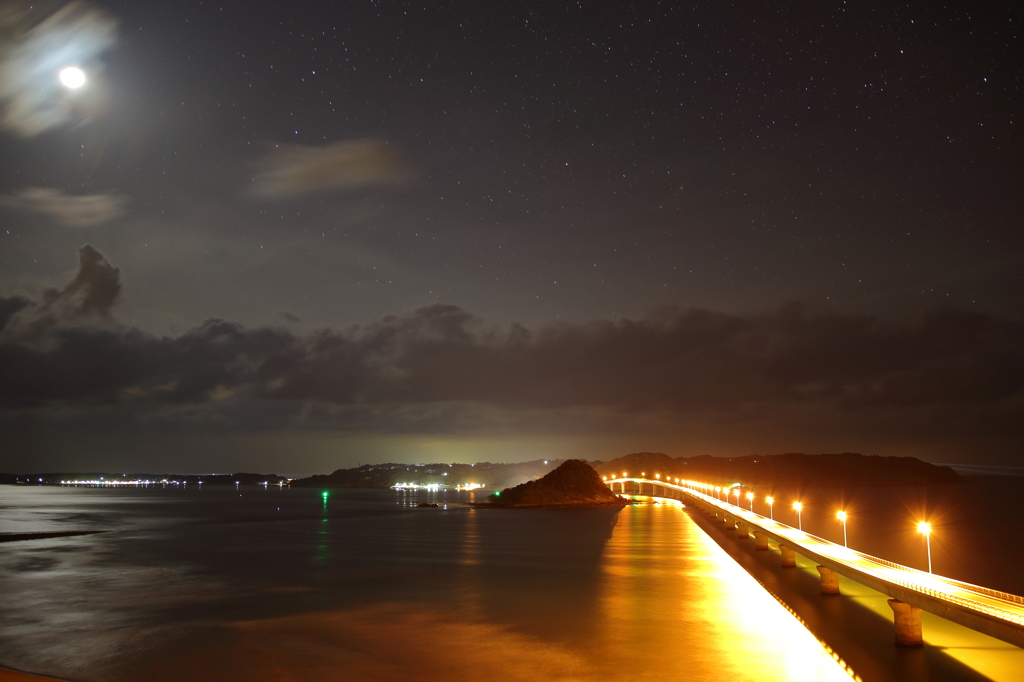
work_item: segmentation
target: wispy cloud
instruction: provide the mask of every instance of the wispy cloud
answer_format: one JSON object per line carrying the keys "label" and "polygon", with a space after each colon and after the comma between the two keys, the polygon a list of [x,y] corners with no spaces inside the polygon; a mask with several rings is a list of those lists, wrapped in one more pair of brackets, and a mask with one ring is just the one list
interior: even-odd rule
{"label": "wispy cloud", "polygon": [[0,206],[25,210],[44,215],[59,224],[67,227],[76,228],[91,227],[104,223],[122,214],[127,200],[124,196],[108,193],[103,193],[88,195],[69,195],[59,190],[50,188],[30,187],[13,194],[0,196]]}
{"label": "wispy cloud", "polygon": [[364,139],[339,142],[323,147],[295,146],[275,148],[268,157],[262,173],[253,179],[252,194],[271,199],[295,197],[314,192],[348,190],[371,186],[393,184],[414,178],[413,168],[395,145],[379,139]]}
{"label": "wispy cloud", "polygon": [[[0,102],[4,103],[0,116],[0,127],[25,137],[33,136],[52,128],[90,117],[103,109],[105,99],[101,82],[98,77],[103,68],[98,56],[114,45],[117,35],[117,21],[106,12],[82,2],[71,2],[40,21],[33,7],[12,3],[0,12]],[[71,91],[59,84],[59,72],[67,66],[77,66],[86,72],[89,81],[85,87]]]}

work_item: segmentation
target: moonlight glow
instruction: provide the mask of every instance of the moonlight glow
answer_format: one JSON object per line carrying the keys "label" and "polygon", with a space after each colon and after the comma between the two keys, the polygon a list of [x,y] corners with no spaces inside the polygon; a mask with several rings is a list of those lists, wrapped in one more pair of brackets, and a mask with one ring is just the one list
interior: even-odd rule
{"label": "moonlight glow", "polygon": [[77,67],[71,66],[63,69],[60,73],[59,77],[62,84],[71,89],[76,89],[82,87],[86,81],[86,76],[84,72]]}

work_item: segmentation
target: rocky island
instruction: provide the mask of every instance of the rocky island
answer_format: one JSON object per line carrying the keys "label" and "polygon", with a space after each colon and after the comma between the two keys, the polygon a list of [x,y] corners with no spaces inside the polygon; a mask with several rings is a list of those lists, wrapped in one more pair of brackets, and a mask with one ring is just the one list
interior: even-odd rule
{"label": "rocky island", "polygon": [[624,506],[626,502],[611,491],[594,469],[586,461],[571,459],[564,462],[554,470],[539,479],[531,481],[493,493],[480,506],[510,508],[539,507],[591,507]]}

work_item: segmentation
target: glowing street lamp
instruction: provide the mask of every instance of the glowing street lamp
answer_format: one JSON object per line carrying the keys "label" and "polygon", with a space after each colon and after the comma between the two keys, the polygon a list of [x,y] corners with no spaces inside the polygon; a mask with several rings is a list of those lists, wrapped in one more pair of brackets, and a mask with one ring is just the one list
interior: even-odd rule
{"label": "glowing street lamp", "polygon": [[737,498],[736,505],[736,506],[740,506],[741,488],[737,487],[733,489]]}
{"label": "glowing street lamp", "polygon": [[931,527],[929,523],[925,522],[919,522],[917,525],[917,530],[925,536],[926,540],[928,563],[928,572],[932,574],[932,563],[930,549],[930,539]]}
{"label": "glowing street lamp", "polygon": [[774,519],[773,514],[773,508],[774,498],[771,496],[767,496],[765,501],[769,504],[770,514],[770,519],[772,520]]}
{"label": "glowing street lamp", "polygon": [[753,505],[754,495],[751,491],[746,494],[747,499],[749,503],[749,508],[752,513],[753,511]]}
{"label": "glowing street lamp", "polygon": [[721,500],[721,489],[720,485],[715,487],[716,495],[716,499]]}
{"label": "glowing street lamp", "polygon": [[797,510],[798,518],[798,529],[802,531],[802,503],[798,502],[793,502],[793,509]]}
{"label": "glowing street lamp", "polygon": [[844,543],[844,547],[848,547],[847,538],[847,519],[848,517],[846,511],[838,511],[836,516],[842,523],[843,527]]}

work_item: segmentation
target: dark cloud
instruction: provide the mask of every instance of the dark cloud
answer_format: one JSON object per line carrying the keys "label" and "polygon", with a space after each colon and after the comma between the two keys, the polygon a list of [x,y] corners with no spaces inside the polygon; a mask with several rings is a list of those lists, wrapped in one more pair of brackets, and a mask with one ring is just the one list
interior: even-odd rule
{"label": "dark cloud", "polygon": [[300,317],[290,312],[286,311],[282,311],[278,313],[278,316],[290,323],[296,324],[300,324],[302,321]]}
{"label": "dark cloud", "polygon": [[[35,307],[23,299],[4,299],[2,309],[14,311],[10,328],[34,330],[36,336],[6,332],[0,348],[0,400],[8,409],[82,403],[118,403],[162,409],[191,405],[207,408],[272,403],[311,406],[295,423],[305,419],[382,425],[399,418],[434,431],[475,421],[464,405],[514,412],[591,410],[635,415],[731,415],[737,421],[760,421],[803,413],[856,422],[861,416],[883,408],[902,415],[915,411],[970,421],[985,413],[1000,423],[1019,419],[1024,397],[1024,327],[1020,321],[942,308],[915,322],[897,323],[868,316],[811,314],[794,304],[760,315],[740,316],[705,310],[664,308],[642,319],[555,325],[532,330],[519,325],[491,327],[456,306],[435,304],[346,329],[298,335],[281,328],[250,328],[216,319],[177,337],[155,337],[139,330],[90,322],[107,320],[120,290],[117,271],[92,247],[82,247],[80,273],[65,289],[48,291]],[[32,343],[45,331],[46,345]]]}
{"label": "dark cloud", "polygon": [[2,333],[10,319],[16,314],[22,310],[32,305],[32,303],[27,297],[21,296],[14,296],[12,297],[0,297],[0,333]]}
{"label": "dark cloud", "polygon": [[121,287],[119,269],[110,265],[96,249],[89,245],[79,248],[79,270],[75,278],[62,289],[51,288],[44,290],[38,304],[21,305],[9,316],[7,324],[3,325],[0,340],[17,345],[51,342],[61,345],[68,336],[80,332],[79,325],[110,324],[113,320],[111,311],[120,294]]}

